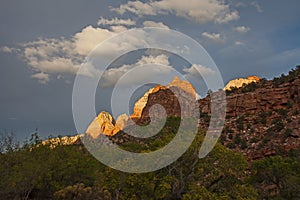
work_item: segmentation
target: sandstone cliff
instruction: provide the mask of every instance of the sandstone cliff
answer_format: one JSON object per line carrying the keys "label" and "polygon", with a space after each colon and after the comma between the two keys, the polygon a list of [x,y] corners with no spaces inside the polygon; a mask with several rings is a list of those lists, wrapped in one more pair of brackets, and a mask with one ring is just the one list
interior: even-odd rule
{"label": "sandstone cliff", "polygon": [[225,87],[224,86],[224,90],[231,90],[231,88],[239,88],[243,86],[245,83],[246,85],[253,82],[257,82],[261,79],[259,77],[255,76],[249,76],[246,78],[240,78],[229,81]]}
{"label": "sandstone cliff", "polygon": [[88,127],[86,131],[87,134],[94,138],[97,138],[100,134],[104,134],[105,135],[110,136],[114,135],[124,128],[125,128],[127,120],[130,118],[125,114],[120,115],[115,122],[112,116],[107,112],[103,111],[96,117]]}
{"label": "sandstone cliff", "polygon": [[[247,92],[243,93],[242,90],[239,90],[235,93],[227,96],[226,101],[227,101],[226,114],[229,117],[234,117],[246,114],[253,114],[258,113],[261,111],[267,112],[271,110],[281,109],[286,107],[289,102],[294,101],[299,104],[300,95],[299,86],[300,79],[299,77],[290,83],[284,83],[277,87],[274,87],[272,81],[268,81],[257,86],[258,87],[255,91],[251,92]],[[210,97],[208,96],[205,98],[199,100],[200,109],[202,113],[210,113]]]}
{"label": "sandstone cliff", "polygon": [[[191,104],[194,103],[196,107],[196,94],[195,90],[192,85],[188,82],[175,77],[171,83],[166,86],[158,85],[150,89],[136,102],[134,106],[133,113],[130,117],[125,114],[119,116],[115,122],[111,115],[107,112],[101,112],[91,123],[88,127],[86,131],[87,134],[94,138],[98,138],[99,134],[103,134],[108,136],[112,136],[116,134],[120,131],[125,129],[124,128],[131,122],[130,118],[138,124],[144,124],[150,122],[150,117],[149,113],[151,108],[152,120],[161,118],[164,114],[164,113],[168,116],[189,116],[192,111],[191,108]],[[181,110],[180,104],[177,97],[180,96],[182,109]],[[153,106],[157,104],[163,106],[161,107]]]}
{"label": "sandstone cliff", "polygon": [[[291,73],[290,75],[269,81],[255,77],[248,77],[252,82],[232,91],[227,91],[226,119],[223,132],[221,135],[220,141],[226,146],[236,151],[242,152],[250,160],[277,154],[280,152],[289,152],[290,150],[300,148],[300,67],[298,70]],[[112,118],[109,113],[100,113],[98,117],[92,122],[86,132],[93,137],[97,137],[102,133],[109,136],[115,135],[126,127],[130,118],[138,124],[146,124],[150,122],[150,110],[151,112],[151,120],[159,119],[164,113],[168,116],[188,116],[193,112],[188,105],[192,104],[195,99],[195,91],[192,85],[175,77],[173,81],[167,86],[163,86],[159,85],[149,90],[136,102],[133,113],[130,117],[126,115],[120,116],[115,122]],[[210,120],[211,104],[209,95],[197,102],[201,115],[199,122],[200,129],[207,129]],[[180,106],[177,96],[181,98],[183,103]],[[164,109],[156,108],[155,104],[161,105]],[[218,92],[211,94],[212,95],[218,95]]]}
{"label": "sandstone cliff", "polygon": [[[159,85],[151,89],[135,104],[134,109],[134,113],[131,117],[136,123],[141,124],[148,123],[150,120],[150,108],[151,110],[151,114],[153,118],[152,120],[159,119],[165,114],[168,116],[190,116],[194,112],[192,104],[196,106],[196,93],[194,87],[188,82],[184,80],[181,80],[176,76],[171,83],[166,86],[161,86]],[[155,107],[156,104],[163,106],[161,107]]]}
{"label": "sandstone cliff", "polygon": [[[226,113],[226,120],[223,132],[221,136],[221,142],[228,147],[232,149],[243,153],[249,160],[262,158],[266,156],[276,155],[280,153],[288,152],[292,149],[296,149],[300,148],[300,70],[298,67],[298,71],[294,72],[289,75],[269,81],[266,80],[258,82],[254,85],[245,86],[228,95],[226,99],[227,100]],[[206,98],[199,100],[199,105],[202,115],[200,122],[201,128],[207,128],[211,109],[210,104],[210,98],[208,95]]]}
{"label": "sandstone cliff", "polygon": [[42,141],[41,145],[50,145],[50,148],[54,148],[58,146],[59,145],[72,145],[77,143],[83,135],[81,134],[82,135],[68,136],[52,138]]}

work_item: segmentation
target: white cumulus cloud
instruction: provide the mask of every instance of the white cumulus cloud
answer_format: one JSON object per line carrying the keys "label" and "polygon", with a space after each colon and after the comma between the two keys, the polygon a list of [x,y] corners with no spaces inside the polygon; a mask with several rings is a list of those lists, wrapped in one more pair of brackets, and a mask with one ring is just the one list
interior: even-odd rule
{"label": "white cumulus cloud", "polygon": [[[142,56],[136,63],[128,65],[122,65],[121,67],[115,68],[111,68],[105,71],[102,76],[103,80],[101,83],[102,87],[108,87],[112,86],[125,74],[132,70],[136,67],[143,66],[147,66],[148,67],[146,71],[140,72],[136,75],[127,80],[124,84],[127,85],[137,84],[150,77],[160,76],[168,74],[172,72],[172,67],[170,66],[169,57],[164,54],[160,54],[162,55],[155,56],[149,55],[151,56]],[[158,64],[154,67],[156,68],[150,68],[152,67],[146,65],[150,65],[148,64]]]}
{"label": "white cumulus cloud", "polygon": [[216,42],[223,42],[224,38],[223,39],[220,33],[213,33],[203,32],[202,35],[203,37],[207,38]]}
{"label": "white cumulus cloud", "polygon": [[162,22],[148,21],[144,21],[143,24],[144,27],[153,27],[164,28],[169,29],[169,27],[163,23]]}
{"label": "white cumulus cloud", "polygon": [[106,29],[100,28],[96,28],[92,26],[87,26],[80,32],[75,34],[73,40],[75,44],[75,49],[77,52],[78,53],[82,55],[86,55],[101,42],[114,35],[114,33]]}
{"label": "white cumulus cloud", "polygon": [[150,1],[145,3],[138,1],[130,1],[126,3],[121,5],[117,8],[110,9],[119,13],[119,14],[123,14],[127,12],[133,13],[139,16],[149,15],[166,14],[171,14],[201,23],[209,22],[222,23],[226,23],[230,21],[235,20],[239,18],[239,14],[236,10],[232,11],[229,5],[225,4],[224,1],[214,0],[189,0],[188,2],[180,0],[162,0],[158,1]]}
{"label": "white cumulus cloud", "polygon": [[44,84],[48,83],[50,79],[48,74],[41,72],[42,73],[37,73],[32,75],[31,77],[37,79],[38,79],[39,82],[43,84]]}
{"label": "white cumulus cloud", "polygon": [[240,33],[246,33],[251,30],[249,29],[251,28],[244,26],[237,26],[239,27],[235,27],[235,31],[239,32]]}
{"label": "white cumulus cloud", "polygon": [[182,70],[188,74],[185,75],[190,76],[197,76],[201,75],[202,76],[207,76],[214,75],[215,73],[215,71],[210,68],[204,66],[199,64],[193,64],[192,66],[188,68],[186,67]]}
{"label": "white cumulus cloud", "polygon": [[216,18],[216,22],[221,24],[222,23],[228,23],[228,22],[236,20],[240,18],[239,15],[240,14],[236,11],[235,11],[228,13],[224,14],[224,16],[219,18]]}
{"label": "white cumulus cloud", "polygon": [[10,53],[14,52],[15,49],[13,48],[11,48],[7,46],[4,46],[0,48],[0,51],[6,53]]}
{"label": "white cumulus cloud", "polygon": [[111,19],[107,19],[102,17],[100,17],[97,23],[99,25],[119,25],[128,26],[132,26],[136,24],[136,22],[130,19],[122,19],[116,18],[116,17]]}
{"label": "white cumulus cloud", "polygon": [[[39,38],[34,41],[21,44],[19,48],[2,47],[1,50],[10,53],[16,52],[26,63],[36,73],[31,77],[38,79],[42,83],[47,83],[50,79],[50,75],[54,75],[62,77],[63,74],[68,74],[75,75],[78,71],[86,56],[100,43],[110,37],[116,34],[117,30],[116,32],[101,28],[91,26],[87,26],[80,31],[76,33],[68,39],[62,37],[57,39],[51,38]],[[85,71],[83,75],[91,76],[95,73],[95,69],[89,68],[92,71]],[[119,30],[120,32],[120,28],[114,28]]]}
{"label": "white cumulus cloud", "polygon": [[110,26],[111,31],[116,32],[114,33],[119,33],[127,30],[129,29],[124,26],[120,25],[115,25],[117,26]]}
{"label": "white cumulus cloud", "polygon": [[235,41],[235,45],[241,46],[245,45],[243,42],[239,41]]}
{"label": "white cumulus cloud", "polygon": [[261,6],[257,1],[253,1],[252,3],[251,1],[251,5],[256,8],[257,12],[262,13],[263,11],[262,7]]}

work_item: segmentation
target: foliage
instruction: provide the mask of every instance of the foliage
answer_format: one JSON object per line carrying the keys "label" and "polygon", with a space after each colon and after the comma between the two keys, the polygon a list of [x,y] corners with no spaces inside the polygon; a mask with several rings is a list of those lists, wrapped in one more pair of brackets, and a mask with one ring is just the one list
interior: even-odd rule
{"label": "foliage", "polygon": [[280,77],[275,77],[272,81],[273,85],[275,88],[282,84],[289,82],[290,82],[294,81],[297,77],[298,76],[300,75],[300,66],[296,66],[295,69],[290,70],[288,74],[287,75],[283,74],[282,73]]}
{"label": "foliage", "polygon": [[[61,145],[51,148],[51,144],[42,145],[37,134],[33,135],[32,139],[22,147],[14,148],[10,151],[3,152],[0,156],[0,174],[1,178],[0,187],[0,195],[2,199],[106,199],[187,199],[258,199],[258,194],[263,197],[260,184],[277,182],[280,197],[296,197],[295,191],[299,188],[299,160],[278,158],[269,160],[255,161],[251,169],[252,175],[249,174],[249,166],[247,160],[242,154],[234,152],[217,143],[214,149],[203,159],[198,159],[198,153],[205,134],[200,130],[194,141],[188,150],[174,163],[158,171],[140,174],[132,174],[121,172],[105,166],[92,157],[82,145]],[[148,146],[151,150],[159,148],[167,143],[174,135],[172,127],[163,130],[164,135],[157,136],[158,142],[150,140]],[[141,149],[141,144],[128,143],[125,148],[132,150],[137,147]],[[168,126],[172,126],[178,122],[175,118],[168,122]],[[238,145],[243,145],[242,139]]]}
{"label": "foliage", "polygon": [[268,157],[258,161],[255,161],[252,166],[252,175],[251,179],[252,183],[258,187],[256,188],[262,188],[261,185],[274,185],[276,190],[271,191],[260,189],[260,195],[262,198],[277,197],[287,199],[296,199],[300,198],[300,193],[299,195],[300,187],[300,165],[299,161],[298,161],[293,158],[284,158],[280,156],[276,156],[272,157]]}
{"label": "foliage", "polygon": [[245,117],[241,116],[237,119],[237,126],[238,130],[242,131],[244,128],[244,118]]}
{"label": "foliage", "polygon": [[241,87],[241,91],[242,93],[253,92],[260,87],[259,86],[256,82],[252,82],[248,84],[244,84],[242,88]]}

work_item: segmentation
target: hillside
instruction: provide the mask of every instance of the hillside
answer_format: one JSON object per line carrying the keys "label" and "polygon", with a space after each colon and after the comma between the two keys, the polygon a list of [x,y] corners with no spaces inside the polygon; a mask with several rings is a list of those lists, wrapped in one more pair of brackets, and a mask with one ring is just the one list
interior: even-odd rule
{"label": "hillside", "polygon": [[[300,146],[300,68],[298,67],[289,72],[289,74],[270,80],[262,79],[252,76],[246,80],[251,82],[244,82],[243,87],[232,87],[233,82],[240,81],[241,79],[231,82],[230,90],[226,90],[227,95],[226,100],[226,119],[223,131],[220,138],[221,143],[227,147],[238,152],[242,152],[249,160],[254,160],[273,155],[287,155],[290,150],[297,150]],[[181,81],[177,77],[167,86],[157,86],[151,89],[135,103],[134,112],[131,116],[121,115],[115,122],[108,113],[100,113],[97,120],[92,123],[87,131],[88,134],[97,136],[102,133],[111,136],[115,136],[118,138],[123,129],[130,126],[129,118],[139,124],[146,124],[150,122],[150,108],[153,120],[158,119],[162,116],[161,109],[152,109],[153,105],[158,104],[164,107],[167,116],[172,117],[182,117],[187,116],[191,112],[188,105],[192,104],[195,94],[195,90],[191,84],[185,81]],[[199,128],[206,130],[210,120],[210,94],[208,96],[198,101],[200,112]],[[187,107],[181,108],[174,92],[184,97],[182,105]],[[93,131],[91,131],[91,127],[101,127]],[[218,95],[217,91],[214,95]]]}
{"label": "hillside", "polygon": [[[82,137],[96,138],[101,134],[106,134],[111,140],[125,150],[138,153],[143,153],[157,150],[169,143],[175,137],[180,121],[179,106],[172,91],[177,91],[189,102],[193,89],[188,83],[178,80],[167,86],[159,86],[149,92],[130,118],[143,125],[149,122],[149,110],[155,103],[159,103],[166,108],[167,119],[163,129],[159,131],[157,135],[144,139],[138,139],[123,132],[124,128],[132,126],[128,122],[129,116],[122,115],[115,121],[108,112],[102,112],[93,121],[88,129],[89,133],[84,136],[53,138],[42,142],[39,138],[37,133],[33,134],[31,139],[21,146],[14,142],[12,135],[3,135],[0,139],[0,195],[2,199],[76,199],[80,200],[93,199],[105,200],[146,199],[182,199],[186,200],[199,199],[215,200],[220,199],[299,199],[300,183],[300,163],[299,134],[300,118],[299,114],[300,66],[286,75],[269,81],[262,79],[255,83],[251,83],[240,88],[232,88],[227,93],[227,114],[225,126],[219,141],[211,152],[204,159],[199,159],[198,155],[210,117],[210,95],[198,101],[201,112],[198,134],[190,147],[180,158],[170,165],[154,172],[135,174],[121,172],[106,166],[94,158],[80,141]],[[153,110],[152,115],[159,117],[160,111]],[[125,165],[131,162],[130,159],[118,164]],[[183,83],[184,87],[173,88],[175,82],[177,86]],[[160,123],[159,118],[155,118],[154,124]]]}
{"label": "hillside", "polygon": [[[226,120],[223,132],[220,139],[222,143],[229,148],[243,153],[249,160],[262,158],[266,156],[286,154],[291,150],[299,149],[300,145],[300,66],[290,71],[288,75],[283,75],[268,81],[263,79],[258,82],[253,82],[240,88],[233,88],[227,92],[227,103]],[[210,110],[210,98],[208,95],[206,98],[199,100],[202,117],[201,118],[201,127],[205,129],[208,125]]]}

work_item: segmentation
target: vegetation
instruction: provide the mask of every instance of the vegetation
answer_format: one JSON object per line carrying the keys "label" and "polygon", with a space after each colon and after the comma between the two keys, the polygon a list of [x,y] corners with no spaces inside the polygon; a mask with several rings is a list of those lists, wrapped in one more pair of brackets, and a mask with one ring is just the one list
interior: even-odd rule
{"label": "vegetation", "polygon": [[[228,95],[240,93],[244,93],[253,92],[257,89],[263,87],[265,87],[268,81],[264,78],[263,78],[258,82],[252,82],[248,84],[242,84],[244,85],[240,88],[234,87],[230,87],[230,90],[226,90],[226,95]],[[275,88],[278,88],[280,85],[285,83],[292,82],[300,75],[300,64],[293,69],[289,71],[287,75],[283,74],[282,73],[280,77],[275,77],[272,81],[271,85]]]}
{"label": "vegetation", "polygon": [[[218,143],[210,154],[201,160],[197,157],[204,135],[200,130],[193,143],[186,153],[175,162],[167,167],[154,172],[139,174],[131,174],[117,171],[100,163],[81,145],[58,145],[53,149],[50,144],[42,145],[37,133],[33,134],[31,139],[21,147],[14,142],[12,134],[3,134],[0,144],[0,174],[1,178],[0,187],[0,193],[1,199],[129,199],[251,199],[267,199],[278,198],[295,199],[300,198],[298,193],[300,185],[300,161],[298,153],[285,158],[279,156],[267,158],[253,162],[249,172],[249,164],[242,154],[234,152]],[[132,141],[121,147],[127,150],[137,152],[145,150],[145,144],[151,150],[155,150],[169,142],[174,136],[174,132],[178,119],[172,118],[167,121],[167,126],[162,130],[161,135],[144,142],[136,144]],[[239,145],[246,149],[247,142],[238,136],[234,136],[233,146]],[[276,188],[272,191],[265,192],[265,188],[270,185]]]}
{"label": "vegetation", "polygon": [[287,75],[283,74],[282,73],[280,77],[275,77],[272,81],[274,87],[278,87],[280,85],[285,83],[294,81],[297,77],[298,76],[300,75],[300,66],[296,66],[296,68],[289,71],[289,73]]}
{"label": "vegetation", "polygon": [[242,88],[241,87],[241,91],[242,93],[253,92],[260,87],[259,86],[256,82],[252,82],[248,84],[244,84]]}
{"label": "vegetation", "polygon": [[[260,188],[259,193],[261,198],[268,199],[270,196],[277,197],[277,199],[300,199],[300,170],[299,159],[292,157],[284,158],[280,156],[275,156],[273,157],[268,157],[258,161],[255,161],[252,165],[252,175],[251,179],[252,183]],[[260,186],[267,186],[265,185],[271,186],[271,190],[266,191],[266,187],[259,187]]]}

